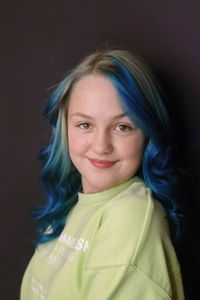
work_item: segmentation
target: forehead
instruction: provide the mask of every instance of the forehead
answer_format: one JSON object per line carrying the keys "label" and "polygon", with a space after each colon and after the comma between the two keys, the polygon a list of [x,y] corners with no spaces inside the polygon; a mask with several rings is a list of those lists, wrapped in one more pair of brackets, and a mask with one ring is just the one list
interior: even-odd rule
{"label": "forehead", "polygon": [[103,92],[107,92],[116,94],[117,92],[111,81],[104,75],[100,73],[92,73],[83,76],[74,83],[71,90],[71,95],[75,93],[77,94],[77,93],[81,92],[81,93],[89,91],[92,92],[94,92],[94,90],[100,92],[100,90]]}
{"label": "forehead", "polygon": [[103,75],[99,74],[90,74],[83,77],[76,82],[72,88],[71,92],[69,96],[69,101],[68,108],[71,109],[75,107],[81,109],[85,109],[92,106],[99,107],[99,109],[106,106],[106,110],[107,109],[117,110],[122,111],[119,100],[119,96],[117,91],[110,80]]}

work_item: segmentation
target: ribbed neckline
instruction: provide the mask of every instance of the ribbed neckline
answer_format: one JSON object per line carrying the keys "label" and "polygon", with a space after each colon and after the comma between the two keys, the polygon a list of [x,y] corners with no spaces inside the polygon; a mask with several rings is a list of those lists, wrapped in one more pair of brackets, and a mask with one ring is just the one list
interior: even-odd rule
{"label": "ribbed neckline", "polygon": [[113,198],[125,190],[132,184],[135,182],[136,182],[140,179],[136,176],[124,182],[120,183],[120,184],[109,189],[105,190],[101,192],[94,193],[88,194],[82,193],[78,193],[78,205],[86,205],[93,204],[99,202],[103,202],[111,199],[112,198]]}

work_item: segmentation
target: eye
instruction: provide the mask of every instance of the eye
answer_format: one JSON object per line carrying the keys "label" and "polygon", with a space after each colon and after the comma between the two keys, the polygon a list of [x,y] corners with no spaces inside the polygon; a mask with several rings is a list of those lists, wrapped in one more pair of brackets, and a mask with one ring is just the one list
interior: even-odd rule
{"label": "eye", "polygon": [[91,126],[89,123],[85,122],[78,124],[78,127],[82,129],[89,129]]}
{"label": "eye", "polygon": [[133,130],[133,128],[127,125],[123,124],[120,124],[116,126],[115,129],[116,131],[125,132],[126,133],[127,132],[131,132],[129,131]]}

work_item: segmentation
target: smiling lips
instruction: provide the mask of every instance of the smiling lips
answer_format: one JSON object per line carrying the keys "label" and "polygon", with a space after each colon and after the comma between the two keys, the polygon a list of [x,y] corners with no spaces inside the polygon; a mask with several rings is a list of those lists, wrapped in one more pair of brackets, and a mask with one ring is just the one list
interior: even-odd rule
{"label": "smiling lips", "polygon": [[104,169],[112,167],[115,163],[115,161],[113,162],[114,161],[99,160],[93,159],[89,159],[89,160],[93,166],[97,167],[98,168]]}

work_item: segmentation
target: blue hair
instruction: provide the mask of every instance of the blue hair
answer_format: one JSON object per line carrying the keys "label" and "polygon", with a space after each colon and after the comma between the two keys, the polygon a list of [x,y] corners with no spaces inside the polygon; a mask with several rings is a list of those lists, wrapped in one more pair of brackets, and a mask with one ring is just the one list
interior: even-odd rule
{"label": "blue hair", "polygon": [[[167,217],[170,221],[172,237],[173,241],[177,241],[180,235],[181,226],[181,222],[183,215],[178,212],[181,193],[181,180],[178,168],[173,161],[173,155],[175,142],[175,138],[166,106],[158,91],[159,87],[156,88],[156,83],[154,78],[154,82],[145,74],[142,76],[146,75],[145,82],[148,86],[142,92],[141,88],[136,80],[130,73],[123,63],[116,59],[111,59],[117,71],[113,72],[109,70],[102,71],[108,79],[109,78],[118,92],[119,96],[119,100],[124,111],[137,126],[142,130],[146,137],[146,144],[143,156],[142,166],[139,172],[138,176],[143,179],[145,183],[151,190],[154,196],[164,207],[167,213]],[[146,91],[146,96],[143,92]]]}
{"label": "blue hair", "polygon": [[64,89],[69,81],[63,80],[53,93],[46,105],[43,112],[44,115],[49,122],[52,128],[52,141],[46,146],[40,150],[39,157],[43,162],[42,170],[39,178],[43,185],[47,201],[45,205],[33,212],[33,217],[40,220],[39,231],[39,243],[45,243],[57,237],[61,232],[65,225],[67,216],[70,211],[77,201],[77,195],[81,187],[81,180],[80,175],[70,161],[68,151],[67,142],[62,130],[63,119],[65,118],[64,114],[64,110],[59,109],[61,104]]}
{"label": "blue hair", "polygon": [[56,88],[46,105],[44,111],[44,115],[48,121],[52,129],[52,137],[50,143],[40,151],[39,156],[43,163],[40,179],[43,185],[47,200],[46,204],[34,212],[33,216],[39,220],[39,243],[47,242],[59,236],[67,221],[67,217],[73,206],[77,203],[78,193],[81,189],[81,178],[79,173],[73,165],[69,156],[67,141],[66,124],[66,108],[71,89],[75,82],[88,73],[99,72],[108,78],[116,89],[119,96],[119,101],[124,111],[144,133],[146,137],[145,147],[142,164],[137,175],[144,180],[145,184],[150,188],[155,198],[163,205],[166,210],[171,227],[172,237],[174,241],[179,237],[180,233],[181,216],[178,211],[181,198],[181,189],[178,171],[173,158],[175,140],[166,106],[160,95],[158,86],[153,75],[147,66],[137,57],[124,50],[103,50],[98,52],[91,54],[82,61],[76,68],[72,70],[62,82]]}

